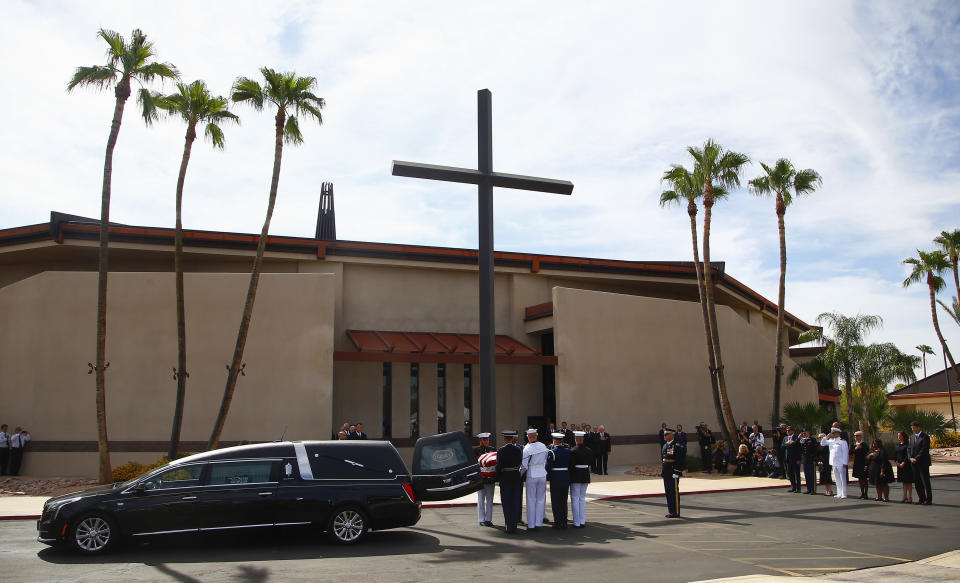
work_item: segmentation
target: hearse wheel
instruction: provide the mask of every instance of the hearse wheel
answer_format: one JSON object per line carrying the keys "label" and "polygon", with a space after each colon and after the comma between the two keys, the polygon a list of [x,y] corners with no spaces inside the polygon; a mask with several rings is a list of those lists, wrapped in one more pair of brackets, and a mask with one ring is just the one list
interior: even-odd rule
{"label": "hearse wheel", "polygon": [[359,541],[365,533],[367,526],[365,517],[362,511],[358,508],[354,506],[345,506],[336,510],[331,517],[328,525],[327,532],[334,541],[340,544],[353,544]]}
{"label": "hearse wheel", "polygon": [[73,525],[70,530],[70,542],[73,548],[84,554],[101,554],[106,552],[114,546],[119,534],[114,521],[106,515],[99,513],[91,513],[80,517]]}

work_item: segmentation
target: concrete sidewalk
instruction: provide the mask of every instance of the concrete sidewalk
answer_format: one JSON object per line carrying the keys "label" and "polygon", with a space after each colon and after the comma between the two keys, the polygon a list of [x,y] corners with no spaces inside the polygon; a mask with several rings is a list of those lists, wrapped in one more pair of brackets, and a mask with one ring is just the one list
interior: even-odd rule
{"label": "concrete sidewalk", "polygon": [[[633,466],[610,467],[610,474],[602,476],[592,475],[586,496],[588,501],[664,496],[662,478],[632,475],[625,473],[632,470]],[[730,491],[787,488],[790,484],[784,479],[773,479],[702,473],[694,472],[684,476],[680,483],[682,495],[689,495]],[[0,520],[38,520],[47,496],[2,496],[0,500]],[[476,505],[476,494],[469,495],[445,502],[423,504],[423,508],[437,508]],[[931,476],[960,475],[960,464],[935,464],[931,468]],[[495,504],[500,504],[498,487],[494,494]],[[821,485],[817,492],[825,492]]]}

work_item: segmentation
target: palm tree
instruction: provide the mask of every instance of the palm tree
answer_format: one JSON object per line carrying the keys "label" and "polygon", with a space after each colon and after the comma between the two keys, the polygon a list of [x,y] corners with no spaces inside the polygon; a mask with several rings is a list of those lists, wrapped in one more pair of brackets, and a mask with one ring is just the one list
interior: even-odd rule
{"label": "palm tree", "polygon": [[912,284],[925,280],[928,286],[932,321],[943,352],[957,376],[958,382],[960,382],[960,370],[956,369],[956,364],[941,332],[936,310],[936,295],[945,285],[944,280],[940,275],[944,270],[949,269],[950,264],[945,254],[941,251],[926,252],[917,250],[917,256],[905,259],[902,263],[911,266],[911,272],[903,283],[903,287],[908,287]]}
{"label": "palm tree", "polygon": [[[960,373],[940,329],[936,309],[936,295],[945,285],[944,280],[939,274],[950,267],[950,263],[943,251],[924,252],[917,249],[917,257],[906,258],[902,263],[912,267],[911,272],[903,283],[904,288],[925,279],[928,286],[932,319],[935,331],[940,342],[943,353],[960,383]],[[950,390],[948,385],[948,397],[953,411],[952,389]],[[954,413],[953,422],[956,427],[956,417]],[[949,373],[945,370],[944,375]]]}
{"label": "palm tree", "polygon": [[[832,335],[826,335],[820,327],[804,333],[801,338],[802,341],[816,340],[825,345],[825,350],[816,357],[825,368],[844,380],[844,391],[847,427],[854,427],[854,420],[852,390],[854,378],[857,372],[857,347],[862,347],[865,336],[871,331],[882,326],[882,317],[874,315],[859,315],[851,317],[835,312],[821,313],[817,318],[817,322],[832,329]],[[805,368],[800,368],[801,372],[806,372]]]}
{"label": "palm tree", "polygon": [[956,297],[960,299],[960,274],[958,274],[958,261],[960,261],[960,228],[951,232],[943,231],[934,240],[950,261],[954,277]]}
{"label": "palm tree", "polygon": [[812,193],[822,182],[820,175],[813,169],[797,170],[789,159],[781,158],[771,167],[761,161],[765,175],[749,181],[751,189],[757,196],[775,195],[775,211],[777,218],[780,248],[780,266],[777,325],[772,426],[776,427],[779,423],[781,388],[781,378],[783,373],[784,325],[785,301],[786,252],[784,216],[794,197]]}
{"label": "palm tree", "polygon": [[105,396],[107,279],[108,267],[108,234],[113,152],[117,141],[125,104],[131,93],[132,80],[141,84],[150,82],[155,79],[174,78],[179,74],[172,64],[156,62],[153,44],[139,28],[133,31],[129,42],[116,32],[101,28],[97,34],[108,44],[106,65],[78,66],[67,87],[68,92],[79,86],[90,86],[102,90],[114,83],[115,106],[106,149],[102,186],[98,263],[99,262],[96,346],[96,365],[90,365],[96,375],[96,411],[98,431],[99,479],[102,484],[112,481],[106,422]]}
{"label": "palm tree", "polygon": [[704,189],[703,199],[704,211],[703,240],[703,265],[705,293],[715,356],[716,368],[712,373],[718,376],[718,391],[728,430],[731,436],[736,434],[736,425],[726,387],[724,371],[716,313],[709,245],[712,208],[717,198],[717,189],[721,188],[727,191],[740,185],[740,175],[749,158],[744,154],[727,150],[709,138],[702,148],[688,147],[687,151],[695,161],[693,173],[703,181]]}
{"label": "palm tree", "polygon": [[834,418],[832,411],[822,407],[817,403],[810,402],[804,403],[796,402],[786,403],[783,409],[783,421],[794,428],[809,428],[814,436],[815,435],[829,425]]}
{"label": "palm tree", "polygon": [[148,125],[156,120],[161,110],[172,116],[180,117],[187,125],[183,153],[177,182],[175,210],[176,215],[174,265],[176,296],[178,345],[178,364],[175,374],[177,385],[176,401],[167,459],[176,460],[182,422],[187,374],[186,365],[185,310],[183,275],[183,249],[182,206],[184,182],[193,144],[197,136],[196,127],[204,123],[204,134],[215,148],[224,149],[224,134],[219,124],[226,122],[239,122],[239,118],[228,110],[229,101],[221,96],[212,96],[205,83],[201,79],[189,84],[177,83],[177,92],[166,96],[152,92],[148,99],[142,100],[143,116]]}
{"label": "palm tree", "polygon": [[[919,363],[919,357],[902,353],[892,342],[865,346],[854,346],[852,352],[856,380],[854,389],[859,389],[861,410],[861,428],[865,434],[865,439],[869,440],[871,435],[876,436],[878,423],[885,418],[888,405],[884,388],[895,380],[901,380],[908,383],[917,380],[914,371]],[[856,402],[856,395],[852,395]]]}
{"label": "palm tree", "polygon": [[957,297],[953,297],[950,305],[949,306],[940,300],[938,298],[937,302],[941,307],[942,310],[960,327],[960,304]]}
{"label": "palm tree", "polygon": [[[716,370],[716,363],[707,305],[703,273],[703,266],[700,262],[697,235],[696,215],[698,211],[695,201],[703,195],[703,181],[680,165],[672,165],[671,169],[664,173],[661,182],[668,182],[672,189],[663,192],[660,197],[660,206],[681,205],[686,201],[687,213],[689,217],[693,250],[693,256],[704,325],[711,382],[712,395],[719,425],[721,427],[724,441],[732,443],[731,436],[725,422],[718,387],[717,377],[711,372]],[[726,195],[725,190],[715,188],[715,199]]]}
{"label": "palm tree", "polygon": [[931,355],[936,354],[930,346],[923,344],[916,346],[916,348],[921,354],[924,373],[924,379],[927,376],[925,359],[926,355]]}
{"label": "palm tree", "polygon": [[299,77],[293,72],[278,72],[264,66],[260,71],[264,79],[263,85],[252,79],[240,76],[234,83],[232,97],[233,102],[250,104],[257,111],[261,111],[266,103],[276,106],[274,159],[267,211],[257,248],[245,303],[233,356],[220,409],[208,443],[208,449],[217,448],[241,368],[241,362],[253,309],[269,229],[277,194],[284,143],[295,146],[303,142],[297,117],[306,117],[314,120],[321,125],[323,121],[321,110],[325,107],[325,100],[313,93],[317,83],[316,77]]}

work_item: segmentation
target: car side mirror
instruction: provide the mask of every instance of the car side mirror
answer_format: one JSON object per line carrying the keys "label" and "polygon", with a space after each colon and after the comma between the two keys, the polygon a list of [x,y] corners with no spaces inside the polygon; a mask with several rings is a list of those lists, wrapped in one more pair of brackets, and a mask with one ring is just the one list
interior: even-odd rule
{"label": "car side mirror", "polygon": [[133,491],[139,494],[141,494],[147,491],[146,484],[142,482],[136,485],[133,489]]}

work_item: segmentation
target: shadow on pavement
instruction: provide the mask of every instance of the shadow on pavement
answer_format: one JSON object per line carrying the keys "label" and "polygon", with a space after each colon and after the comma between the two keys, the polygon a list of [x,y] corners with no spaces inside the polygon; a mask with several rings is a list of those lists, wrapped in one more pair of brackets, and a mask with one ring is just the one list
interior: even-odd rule
{"label": "shadow on pavement", "polygon": [[[313,531],[301,534],[268,532],[262,534],[185,536],[140,543],[134,541],[106,555],[93,557],[80,555],[68,549],[51,547],[45,548],[37,553],[38,558],[51,564],[95,564],[138,563],[153,566],[178,581],[195,581],[178,573],[166,565],[172,563],[242,562],[273,561],[333,558],[356,558],[439,553],[444,550],[436,537],[406,529],[367,533],[366,538],[357,545],[339,545],[329,541],[322,535]],[[267,580],[255,567],[240,565],[236,580],[254,582]]]}
{"label": "shadow on pavement", "polygon": [[[532,532],[521,529],[518,534],[509,535],[501,528],[479,531],[475,534],[436,530],[427,528],[414,528],[420,532],[435,534],[460,540],[462,544],[442,544],[443,551],[449,551],[431,558],[433,564],[465,563],[475,561],[486,561],[493,557],[523,556],[524,562],[530,562],[545,570],[558,569],[578,562],[626,556],[623,552],[603,548],[602,545],[617,541],[624,541],[647,537],[645,533],[620,525],[591,522],[583,529],[556,530],[549,527]],[[576,548],[590,546],[589,553],[577,553]]]}

